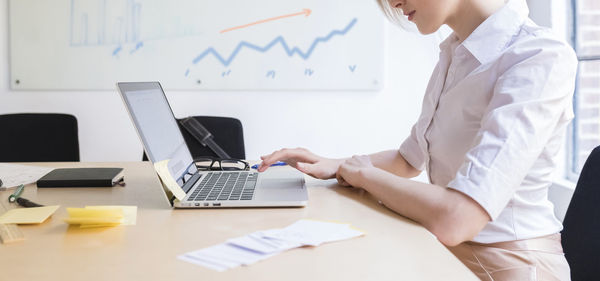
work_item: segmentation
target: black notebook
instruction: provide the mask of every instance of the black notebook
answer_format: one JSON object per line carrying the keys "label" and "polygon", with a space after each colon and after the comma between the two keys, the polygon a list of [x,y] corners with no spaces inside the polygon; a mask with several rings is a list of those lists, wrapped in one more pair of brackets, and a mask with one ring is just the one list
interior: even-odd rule
{"label": "black notebook", "polygon": [[123,168],[58,168],[60,169],[55,169],[45,175],[37,181],[37,186],[40,187],[111,187],[123,180]]}

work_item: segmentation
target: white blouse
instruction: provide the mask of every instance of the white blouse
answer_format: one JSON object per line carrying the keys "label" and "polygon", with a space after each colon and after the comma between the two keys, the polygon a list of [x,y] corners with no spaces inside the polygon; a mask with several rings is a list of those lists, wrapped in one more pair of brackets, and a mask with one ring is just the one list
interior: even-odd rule
{"label": "white blouse", "polygon": [[501,9],[489,17],[461,44],[454,33],[440,44],[440,59],[433,73],[424,97],[421,114],[410,135],[398,150],[412,166],[420,170],[426,169],[431,183],[455,189],[471,197],[483,207],[492,219],[473,240],[477,242],[488,243],[533,238],[558,232],[563,228],[553,213],[553,205],[548,199],[548,190],[556,170],[557,155],[563,146],[562,140],[568,124],[573,117],[572,102],[577,64],[576,56],[569,45],[555,37],[548,29],[539,27],[532,22],[518,0],[511,0]]}

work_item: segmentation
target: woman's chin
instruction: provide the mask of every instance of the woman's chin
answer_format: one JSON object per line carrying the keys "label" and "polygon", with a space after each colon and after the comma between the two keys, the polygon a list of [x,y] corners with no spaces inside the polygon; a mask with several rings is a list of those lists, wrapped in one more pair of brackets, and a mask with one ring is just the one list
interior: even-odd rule
{"label": "woman's chin", "polygon": [[417,24],[416,23],[417,28],[421,34],[426,35],[431,34],[435,32],[439,29],[439,26],[435,27],[436,26],[425,26]]}

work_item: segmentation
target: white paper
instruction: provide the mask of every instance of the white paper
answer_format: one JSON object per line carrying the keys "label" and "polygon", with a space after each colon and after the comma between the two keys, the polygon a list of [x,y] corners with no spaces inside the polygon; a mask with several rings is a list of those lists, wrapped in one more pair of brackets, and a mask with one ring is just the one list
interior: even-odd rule
{"label": "white paper", "polygon": [[325,242],[332,242],[344,240],[364,235],[364,233],[358,230],[354,229],[350,226],[348,226],[348,227],[335,233],[332,233]]}
{"label": "white paper", "polygon": [[275,253],[298,247],[302,246],[302,244],[275,239],[272,239],[262,235],[262,232],[256,232],[244,236],[230,239],[226,242],[246,249],[264,254],[268,254]]}
{"label": "white paper", "polygon": [[35,166],[12,164],[0,163],[0,180],[2,181],[2,185],[0,186],[0,190],[17,187],[21,184],[25,185],[36,182],[39,179],[46,174],[50,172],[54,168]]}
{"label": "white paper", "polygon": [[218,261],[229,261],[237,263],[243,265],[249,265],[266,258],[272,255],[268,255],[252,251],[237,247],[233,245],[224,243],[199,251],[201,255],[202,254],[208,256],[216,257]]}
{"label": "white paper", "polygon": [[273,229],[254,232],[244,236],[230,239],[224,243],[205,248],[178,256],[179,259],[215,270],[222,271],[242,265],[249,265],[273,256],[290,249],[307,245],[316,246],[326,242],[332,242],[351,238],[363,235],[364,233],[353,228],[348,224],[335,223],[310,220],[301,220],[285,228],[279,229]]}
{"label": "white paper", "polygon": [[352,229],[349,224],[334,223],[321,221],[303,219],[298,221],[291,225],[279,231],[267,234],[267,237],[274,238],[291,242],[296,242],[304,245],[317,246],[323,243],[347,239],[362,235],[362,232]]}
{"label": "white paper", "polygon": [[213,262],[209,260],[206,260],[200,257],[195,256],[190,254],[184,254],[177,257],[181,260],[188,262],[206,267],[220,272],[227,270],[229,267],[224,266],[220,264]]}
{"label": "white paper", "polygon": [[178,256],[179,259],[209,268],[214,270],[221,271],[243,265],[249,265],[272,256],[276,254],[264,254],[238,247],[232,244],[224,243],[213,246]]}

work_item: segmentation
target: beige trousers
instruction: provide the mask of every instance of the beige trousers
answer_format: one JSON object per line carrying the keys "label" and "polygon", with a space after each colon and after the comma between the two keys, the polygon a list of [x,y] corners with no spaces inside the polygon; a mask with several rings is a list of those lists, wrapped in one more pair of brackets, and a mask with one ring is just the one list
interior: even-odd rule
{"label": "beige trousers", "polygon": [[489,281],[503,281],[514,280],[525,281],[534,280],[538,281],[557,280],[563,281],[570,280],[570,270],[562,250],[560,233],[552,235],[530,239],[485,244],[473,242],[465,242],[453,247],[447,247],[455,256],[482,280]]}

